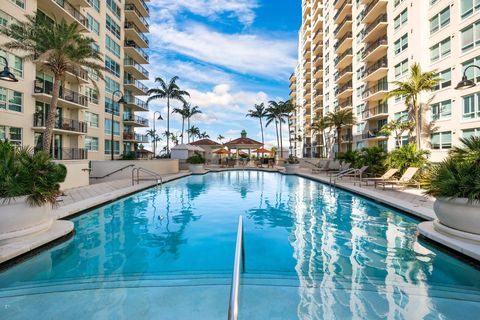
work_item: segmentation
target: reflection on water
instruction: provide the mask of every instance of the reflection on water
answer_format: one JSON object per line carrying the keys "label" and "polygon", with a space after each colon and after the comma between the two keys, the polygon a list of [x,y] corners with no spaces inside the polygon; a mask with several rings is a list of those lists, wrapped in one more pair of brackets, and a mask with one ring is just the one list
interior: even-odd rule
{"label": "reflection on water", "polygon": [[[288,301],[296,301],[295,316],[301,319],[376,318],[454,318],[458,308],[453,307],[457,301],[474,301],[469,307],[479,311],[480,271],[433,248],[417,239],[416,221],[374,203],[305,179],[277,174],[249,171],[235,171],[187,177],[134,195],[97,209],[74,219],[76,230],[74,238],[0,274],[0,287],[5,289],[31,285],[40,291],[43,283],[78,286],[85,281],[99,284],[108,280],[152,280],[152,276],[221,274],[228,278],[232,268],[237,217],[242,213],[245,217],[246,272],[242,281],[245,287],[264,279],[261,285],[282,288],[295,287],[294,295],[288,296]],[[157,277],[155,285],[160,286],[163,280]],[[128,296],[123,296],[113,301],[124,301]]]}

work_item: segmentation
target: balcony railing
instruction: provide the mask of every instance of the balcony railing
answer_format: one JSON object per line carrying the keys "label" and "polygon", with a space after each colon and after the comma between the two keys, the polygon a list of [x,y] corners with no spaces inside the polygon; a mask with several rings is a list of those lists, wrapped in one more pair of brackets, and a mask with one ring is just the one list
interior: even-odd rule
{"label": "balcony railing", "polygon": [[124,114],[123,121],[134,122],[141,125],[148,126],[149,124],[149,123],[148,119],[143,118],[132,114]]}
{"label": "balcony railing", "polygon": [[146,93],[148,91],[148,87],[143,84],[139,81],[138,80],[125,78],[124,81],[124,85],[133,85],[140,89],[141,91]]}
{"label": "balcony railing", "polygon": [[86,17],[71,4],[67,1],[65,0],[54,0],[56,4],[63,8],[63,9],[77,20],[84,26],[88,28],[88,21]]}
{"label": "balcony railing", "polygon": [[380,137],[385,137],[387,136],[383,133],[381,133],[380,134],[379,129],[373,129],[362,133],[362,139],[370,139]]}
{"label": "balcony railing", "polygon": [[367,68],[363,73],[363,78],[364,78],[370,75],[376,71],[381,68],[388,68],[388,61],[387,57],[383,57],[383,58],[376,62],[372,65]]}
{"label": "balcony railing", "polygon": [[[84,95],[74,91],[60,87],[59,98],[63,100],[78,104],[87,107],[88,97]],[[45,81],[39,80],[34,80],[34,93],[39,94],[41,93],[49,95],[53,95],[53,83]]]}
{"label": "balcony railing", "polygon": [[74,75],[79,78],[84,79],[82,80],[89,81],[88,72],[82,68],[78,67],[69,67],[68,69],[67,67],[67,72],[68,72]]}
{"label": "balcony railing", "polygon": [[352,4],[352,1],[350,0],[346,0],[344,4],[339,8],[335,16],[334,15],[334,20],[336,20],[346,6],[347,5]]}
{"label": "balcony railing", "polygon": [[352,38],[353,36],[352,32],[349,32],[347,33],[335,44],[334,49],[336,49],[342,45],[344,41],[345,41],[349,38]]}
{"label": "balcony railing", "polygon": [[337,80],[341,77],[347,73],[351,72],[353,71],[352,66],[353,65],[349,65],[349,66],[339,71],[335,77],[335,80]]}
{"label": "balcony railing", "polygon": [[138,34],[143,41],[148,45],[149,45],[149,40],[146,35],[142,32],[140,30],[134,23],[127,21],[124,24],[125,29],[134,29]]}
{"label": "balcony railing", "polygon": [[381,114],[388,114],[388,105],[382,105],[372,108],[371,108],[362,112],[362,119],[367,119],[374,116]]}
{"label": "balcony railing", "polygon": [[[70,148],[54,147],[52,150],[52,155],[55,160],[83,160],[88,159],[88,150],[83,148]],[[35,152],[41,151],[43,149],[39,148],[34,148]]]}
{"label": "balcony railing", "polygon": [[134,11],[145,26],[147,28],[149,28],[149,25],[147,21],[142,15],[139,10],[138,10],[134,4],[130,3],[126,4],[125,5],[125,10],[128,11]]}
{"label": "balcony railing", "polygon": [[362,96],[364,99],[378,92],[383,91],[387,91],[388,89],[388,83],[380,83],[372,86],[363,91]]}
{"label": "balcony railing", "polygon": [[127,104],[131,104],[136,105],[147,111],[149,108],[147,103],[133,96],[129,95],[125,95],[124,98]]}
{"label": "balcony railing", "polygon": [[348,55],[352,55],[353,53],[352,49],[351,48],[349,49],[335,59],[335,64],[337,64]]}
{"label": "balcony railing", "polygon": [[135,48],[138,52],[145,60],[149,61],[149,55],[133,41],[131,40],[127,40],[124,42],[124,46],[127,47]]}
{"label": "balcony railing", "polygon": [[351,81],[346,84],[338,88],[337,89],[335,93],[337,94],[335,95],[338,95],[342,93],[347,90],[352,89],[353,89],[352,84],[352,82]]}
{"label": "balcony railing", "polygon": [[362,54],[362,59],[369,55],[372,52],[382,45],[388,45],[388,42],[387,37],[382,37],[382,38],[372,43],[371,43],[367,46]]}
{"label": "balcony railing", "polygon": [[381,23],[387,22],[387,14],[381,14],[376,20],[369,24],[368,24],[363,32],[363,37],[364,37],[368,34],[377,26]]}
{"label": "balcony railing", "polygon": [[368,14],[379,1],[380,0],[374,0],[362,11],[360,15],[361,19],[359,20],[363,20],[363,17],[364,19],[367,14],[368,16]]}
{"label": "balcony railing", "polygon": [[124,66],[131,66],[135,68],[141,72],[144,76],[148,78],[149,76],[149,72],[142,66],[134,61],[133,59],[129,58],[125,58],[124,61]]}
{"label": "balcony railing", "polygon": [[[56,119],[54,128],[57,129],[81,133],[87,133],[87,128],[88,126],[86,122],[65,118],[64,117]],[[42,114],[34,114],[34,120],[33,127],[45,127],[46,123],[46,117]]]}
{"label": "balcony railing", "polygon": [[147,135],[137,134],[139,133],[124,132],[123,135],[123,139],[126,140],[134,141],[143,143],[147,143],[149,142],[149,138]]}
{"label": "balcony railing", "polygon": [[338,32],[346,23],[351,22],[352,22],[352,17],[351,15],[347,15],[342,22],[340,22],[334,31],[334,34],[337,34]]}
{"label": "balcony railing", "polygon": [[353,141],[353,136],[352,134],[348,134],[346,135],[342,135],[341,138],[341,142],[349,142]]}

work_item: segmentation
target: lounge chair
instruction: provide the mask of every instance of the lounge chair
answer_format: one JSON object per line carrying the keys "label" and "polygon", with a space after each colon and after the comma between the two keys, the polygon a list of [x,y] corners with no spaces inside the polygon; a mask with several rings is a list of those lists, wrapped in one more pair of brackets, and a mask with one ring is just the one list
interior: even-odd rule
{"label": "lounge chair", "polygon": [[329,170],[330,162],[330,160],[327,160],[322,167],[321,163],[317,164],[310,162],[306,162],[314,166],[316,167],[312,169],[312,173],[317,173],[327,171]]}
{"label": "lounge chair", "polygon": [[337,181],[335,180],[337,179],[352,173],[356,171],[357,169],[352,168],[348,168],[344,170],[342,170],[334,174],[332,174],[329,176],[330,184],[333,182]]}
{"label": "lounge chair", "polygon": [[[384,190],[386,185],[391,185],[393,189],[393,186],[400,186],[405,188],[408,185],[414,184],[413,183],[412,179],[419,169],[414,167],[409,167],[401,177],[397,180],[391,180],[375,181],[375,189],[377,185],[382,185]],[[419,182],[415,184],[419,187]]]}
{"label": "lounge chair", "polygon": [[[358,178],[361,180],[363,176],[363,175],[368,168],[370,166],[364,166],[359,169],[354,169],[351,171],[341,175],[340,178],[346,177],[351,178],[352,178],[355,180]],[[355,184],[357,182],[354,182],[354,183]]]}
{"label": "lounge chair", "polygon": [[256,160],[255,163],[256,167],[261,168],[263,168],[263,161],[261,160]]}
{"label": "lounge chair", "polygon": [[333,175],[338,174],[342,174],[347,172],[345,171],[349,171],[351,164],[352,163],[345,163],[341,165],[339,169],[330,169],[326,171],[330,176]]}
{"label": "lounge chair", "polygon": [[359,186],[361,186],[361,183],[364,182],[368,187],[368,182],[372,181],[372,182],[389,180],[390,179],[398,172],[398,169],[388,169],[383,175],[379,177],[363,178],[362,177],[359,181]]}

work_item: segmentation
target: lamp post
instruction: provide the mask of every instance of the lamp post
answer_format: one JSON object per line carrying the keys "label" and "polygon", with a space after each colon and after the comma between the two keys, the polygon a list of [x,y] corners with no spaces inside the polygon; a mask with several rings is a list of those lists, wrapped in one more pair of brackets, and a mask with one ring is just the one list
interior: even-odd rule
{"label": "lamp post", "polygon": [[115,102],[114,99],[116,94],[118,93],[121,95],[119,100],[116,102],[120,105],[121,104],[125,104],[126,102],[124,98],[124,94],[119,90],[117,90],[112,93],[112,99],[111,118],[111,159],[113,162],[114,158],[114,106]]}
{"label": "lamp post", "polygon": [[5,66],[3,70],[3,71],[0,72],[0,80],[6,81],[9,82],[18,82],[18,80],[12,72],[11,73],[8,65],[8,61],[5,57],[1,56],[0,57],[5,63]]}
{"label": "lamp post", "polygon": [[[156,130],[155,128],[156,120],[163,120],[163,117],[162,117],[160,112],[159,111],[155,111],[153,115],[153,128],[154,136],[152,137],[153,139],[153,147],[154,157],[156,157]],[[158,113],[158,118],[156,118],[156,114]]]}
{"label": "lamp post", "polygon": [[471,88],[475,86],[476,84],[474,80],[475,79],[470,80],[468,79],[466,74],[468,69],[472,68],[476,68],[480,70],[480,66],[474,65],[470,65],[465,69],[463,74],[462,79],[457,85],[454,89],[459,90]]}

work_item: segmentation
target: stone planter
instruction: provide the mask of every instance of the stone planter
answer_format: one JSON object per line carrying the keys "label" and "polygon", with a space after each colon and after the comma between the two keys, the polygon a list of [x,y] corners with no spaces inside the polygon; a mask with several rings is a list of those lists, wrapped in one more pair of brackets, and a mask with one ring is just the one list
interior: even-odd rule
{"label": "stone planter", "polygon": [[204,173],[204,164],[189,164],[189,170],[194,174]]}
{"label": "stone planter", "polygon": [[469,233],[480,235],[480,204],[476,203],[470,204],[466,198],[456,198],[452,199],[442,198],[437,198],[434,204],[434,210],[437,217],[441,224],[450,228]]}
{"label": "stone planter", "polygon": [[286,173],[289,174],[295,174],[299,172],[300,168],[300,164],[291,164],[285,163]]}
{"label": "stone planter", "polygon": [[7,202],[3,203],[4,199],[0,199],[0,244],[8,243],[15,239],[15,238],[29,235],[48,229],[53,223],[53,218],[52,209],[50,203],[40,207],[30,207],[26,202],[26,196],[23,197],[18,197]]}

